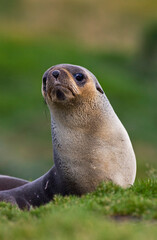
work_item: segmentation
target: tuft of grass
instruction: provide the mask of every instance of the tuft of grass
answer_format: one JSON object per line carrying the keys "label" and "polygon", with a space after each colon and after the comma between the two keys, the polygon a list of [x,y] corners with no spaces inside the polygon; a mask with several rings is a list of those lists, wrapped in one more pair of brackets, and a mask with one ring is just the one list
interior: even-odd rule
{"label": "tuft of grass", "polygon": [[60,196],[55,196],[54,200],[48,204],[32,210],[30,212],[18,210],[16,207],[5,203],[0,203],[0,240],[7,239],[36,239],[40,240],[45,239],[95,239],[123,239],[124,237],[128,239],[146,239],[150,236],[150,239],[155,239],[157,232],[157,179],[149,180],[135,182],[135,185],[127,189],[124,189],[111,183],[102,183],[95,192],[85,195],[80,198],[75,196],[68,196],[64,197]]}

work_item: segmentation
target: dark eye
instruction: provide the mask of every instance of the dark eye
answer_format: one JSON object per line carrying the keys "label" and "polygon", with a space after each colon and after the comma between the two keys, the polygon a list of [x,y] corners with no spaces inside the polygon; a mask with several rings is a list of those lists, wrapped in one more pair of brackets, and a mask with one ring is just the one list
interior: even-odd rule
{"label": "dark eye", "polygon": [[79,73],[75,74],[75,79],[78,81],[82,81],[84,79],[84,75],[82,73]]}

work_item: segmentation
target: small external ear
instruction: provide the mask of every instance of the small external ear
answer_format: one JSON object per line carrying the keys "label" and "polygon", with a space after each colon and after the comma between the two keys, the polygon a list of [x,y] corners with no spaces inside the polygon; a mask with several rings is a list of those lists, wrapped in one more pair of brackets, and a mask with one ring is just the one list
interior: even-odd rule
{"label": "small external ear", "polygon": [[96,80],[96,88],[100,93],[104,94],[104,92],[102,88],[98,82]]}
{"label": "small external ear", "polygon": [[46,91],[46,84],[48,73],[48,71],[46,71],[43,76],[42,78],[43,86],[42,84],[43,88],[43,91]]}

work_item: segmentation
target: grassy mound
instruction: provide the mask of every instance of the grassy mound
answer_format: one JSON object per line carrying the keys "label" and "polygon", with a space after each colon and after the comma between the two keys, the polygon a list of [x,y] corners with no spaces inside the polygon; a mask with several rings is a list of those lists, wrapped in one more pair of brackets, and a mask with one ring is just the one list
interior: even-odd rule
{"label": "grassy mound", "polygon": [[21,211],[16,208],[4,203],[0,203],[0,216],[1,220],[0,225],[0,239],[21,239],[57,239],[125,239],[123,238],[132,239],[148,239],[146,238],[155,239],[157,232],[157,225],[156,221],[157,217],[157,180],[154,179],[150,180],[137,182],[134,186],[128,189],[123,189],[111,183],[101,184],[95,192],[85,195],[80,198],[73,196],[64,197],[56,196],[53,202],[39,208],[33,209],[29,212]]}

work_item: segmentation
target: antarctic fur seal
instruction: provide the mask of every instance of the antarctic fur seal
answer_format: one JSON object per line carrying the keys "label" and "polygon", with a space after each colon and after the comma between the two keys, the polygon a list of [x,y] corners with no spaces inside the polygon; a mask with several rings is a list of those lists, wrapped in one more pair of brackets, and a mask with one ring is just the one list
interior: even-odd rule
{"label": "antarctic fur seal", "polygon": [[42,88],[42,93],[50,111],[51,119],[51,125],[53,148],[53,152],[54,166],[43,176],[32,182],[28,182],[20,179],[16,182],[15,187],[11,187],[11,181],[5,177],[1,176],[0,180],[7,181],[6,188],[11,190],[5,190],[0,186],[0,201],[10,202],[19,206],[21,209],[39,206],[52,200],[55,194],[67,195],[71,194],[80,195],[93,191],[103,181],[110,181],[123,187],[128,187],[134,183],[136,172],[136,161],[134,152],[128,135],[125,129],[115,113],[96,77],[88,70],[80,66],[65,64],[59,64],[48,69],[43,75]]}

